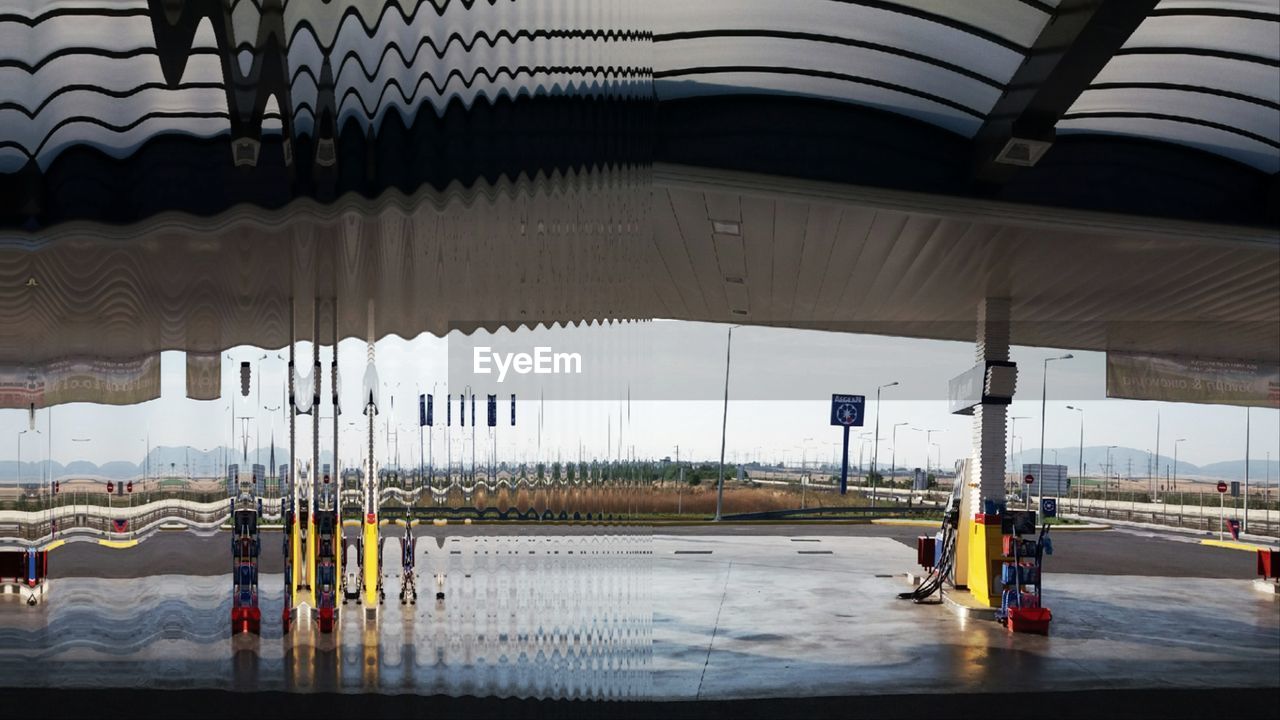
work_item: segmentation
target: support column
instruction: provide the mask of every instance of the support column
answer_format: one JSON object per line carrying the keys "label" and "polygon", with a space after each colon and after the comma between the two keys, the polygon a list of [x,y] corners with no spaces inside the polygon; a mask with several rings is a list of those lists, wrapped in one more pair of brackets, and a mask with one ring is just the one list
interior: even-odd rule
{"label": "support column", "polygon": [[374,421],[378,411],[377,395],[378,383],[375,359],[376,337],[374,321],[374,304],[371,298],[367,306],[368,341],[367,346],[368,363],[362,400],[365,404],[365,412],[368,418],[368,433],[367,440],[368,466],[366,480],[364,516],[362,529],[363,547],[363,600],[367,620],[375,620],[381,597],[380,540],[379,520],[380,488],[374,452]]}
{"label": "support column", "polygon": [[333,508],[335,521],[333,542],[334,556],[335,593],[338,598],[343,598],[342,565],[345,553],[343,542],[342,477],[339,456],[340,438],[339,433],[339,419],[340,409],[339,400],[338,347],[340,338],[338,328],[338,301],[335,293],[332,303],[332,333],[333,343],[331,373],[331,390],[333,433],[333,464],[331,469],[334,495]]}
{"label": "support column", "polygon": [[[1007,404],[981,404],[974,408],[973,423],[974,470],[973,478],[979,485],[975,511],[981,512],[986,500],[1002,504],[1005,500],[1005,467],[1008,409]],[[978,363],[1009,360],[1010,331],[1009,300],[1005,298],[988,298],[979,305],[976,344],[976,359]]]}
{"label": "support column", "polygon": [[[971,502],[961,522],[961,530],[967,537],[967,581],[971,594],[979,603],[989,606],[998,605],[1000,596],[998,584],[1002,550],[1001,515],[1004,511],[1005,493],[1005,460],[1008,404],[984,403],[975,406],[973,416],[973,455],[971,459],[969,477]],[[1010,301],[1006,298],[987,298],[978,305],[976,359],[979,364],[1009,360],[1010,324]]]}
{"label": "support column", "polygon": [[288,491],[287,500],[282,493],[282,508],[286,508],[284,522],[288,536],[287,550],[288,554],[287,587],[284,613],[286,630],[304,583],[302,575],[304,564],[301,543],[299,469],[296,448],[296,425],[297,415],[296,392],[296,300],[291,297],[290,302],[288,379],[289,455]]}
{"label": "support column", "polygon": [[306,554],[307,604],[312,608],[317,608],[316,597],[320,588],[317,578],[318,513],[320,508],[319,497],[321,481],[321,469],[319,461],[319,436],[321,417],[320,407],[321,379],[320,346],[321,342],[320,327],[320,299],[312,298],[312,370],[311,377],[312,459],[308,476],[308,514]]}

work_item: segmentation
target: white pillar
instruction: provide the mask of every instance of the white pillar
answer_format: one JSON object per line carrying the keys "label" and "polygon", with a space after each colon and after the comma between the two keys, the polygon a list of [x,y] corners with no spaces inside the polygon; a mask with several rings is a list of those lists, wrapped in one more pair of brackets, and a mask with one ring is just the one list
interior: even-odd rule
{"label": "white pillar", "polygon": [[[973,417],[973,468],[972,477],[979,485],[978,501],[973,509],[981,513],[984,499],[999,503],[1005,501],[1005,469],[1008,405],[996,404],[982,404],[975,407]],[[978,309],[976,347],[976,358],[979,363],[1009,360],[1010,327],[1010,301],[1006,298],[987,298],[980,303]]]}

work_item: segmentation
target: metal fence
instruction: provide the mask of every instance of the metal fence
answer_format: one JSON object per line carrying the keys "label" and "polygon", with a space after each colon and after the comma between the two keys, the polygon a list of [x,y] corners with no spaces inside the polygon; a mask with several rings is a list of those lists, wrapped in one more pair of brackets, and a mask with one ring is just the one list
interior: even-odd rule
{"label": "metal fence", "polygon": [[[1111,493],[1108,499],[1064,497],[1059,499],[1059,512],[1103,520],[1117,520],[1208,532],[1228,531],[1225,521],[1234,519],[1242,522],[1241,531],[1257,535],[1280,537],[1280,510],[1274,509],[1274,501],[1265,506],[1259,498],[1257,505],[1249,509],[1247,527],[1244,526],[1245,513],[1241,498],[1218,497],[1216,493],[1169,493],[1152,501],[1147,493]],[[1176,502],[1180,494],[1185,502]]]}

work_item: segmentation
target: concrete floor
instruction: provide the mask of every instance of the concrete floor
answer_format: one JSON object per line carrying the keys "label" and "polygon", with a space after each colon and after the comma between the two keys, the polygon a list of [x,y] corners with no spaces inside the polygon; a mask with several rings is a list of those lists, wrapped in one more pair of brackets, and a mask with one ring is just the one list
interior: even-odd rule
{"label": "concrete floor", "polygon": [[[672,700],[1066,691],[1125,689],[1280,688],[1280,602],[1251,589],[1247,579],[1063,573],[1053,565],[1073,547],[1123,548],[1134,544],[1129,536],[1107,533],[1061,534],[1047,577],[1045,600],[1056,616],[1049,637],[1012,635],[991,621],[963,620],[942,606],[897,600],[915,553],[906,541],[920,529],[856,526],[837,535],[815,526],[803,534],[663,534],[614,546],[653,553],[639,558],[584,554],[590,536],[473,536],[420,544],[420,605],[403,609],[396,601],[398,567],[390,568],[383,619],[375,634],[364,632],[354,606],[348,606],[341,635],[294,647],[303,635],[279,636],[280,576],[263,578],[264,637],[247,643],[227,638],[229,580],[222,576],[166,576],[142,586],[137,580],[70,577],[54,580],[51,605],[31,611],[9,602],[0,605],[0,676],[51,687],[185,687],[539,697],[624,697]],[[430,572],[448,571],[447,600],[434,603]],[[1159,551],[1171,557],[1200,546],[1160,540]],[[135,551],[106,550],[114,562],[135,567]],[[1218,562],[1252,560],[1247,553],[1216,549]],[[595,628],[592,641],[573,640],[574,629]],[[152,549],[167,556],[186,540]],[[225,539],[214,538],[208,551],[223,550]]]}
{"label": "concrete floor", "polygon": [[[663,538],[655,543],[654,692],[659,697],[723,698],[897,693],[1008,692],[1132,688],[1219,687],[1280,687],[1280,603],[1252,590],[1246,580],[1091,575],[1051,573],[1044,598],[1055,617],[1049,637],[1013,635],[991,621],[961,620],[946,608],[892,599],[906,587],[897,574],[914,564],[914,551],[889,538],[825,538],[808,544],[785,538]],[[711,550],[711,555],[674,555],[675,550]],[[800,551],[830,551],[830,555],[800,554]]]}
{"label": "concrete floor", "polygon": [[[1200,545],[1196,536],[1169,532],[1117,529],[1109,531],[1057,531],[1052,536],[1057,553],[1047,560],[1050,573],[1239,579],[1255,578],[1254,556],[1236,550]],[[74,542],[60,547],[51,555],[50,574],[55,578],[78,577],[127,578],[150,574],[221,575],[229,572],[229,534],[224,531],[201,537],[187,532],[160,533],[125,551],[106,548],[90,542]],[[816,533],[824,537],[891,538],[913,549],[917,535],[933,533],[931,528],[860,524],[826,525],[703,524],[654,528],[648,531],[675,538],[738,536],[761,537],[790,537]],[[601,526],[519,525],[454,525],[442,527],[422,526],[415,529],[416,536],[439,539],[447,537],[574,536],[600,533]],[[282,573],[281,534],[270,532],[263,534],[262,572]],[[388,527],[388,535],[397,536],[403,530]],[[910,567],[899,567],[894,572],[906,572]]]}

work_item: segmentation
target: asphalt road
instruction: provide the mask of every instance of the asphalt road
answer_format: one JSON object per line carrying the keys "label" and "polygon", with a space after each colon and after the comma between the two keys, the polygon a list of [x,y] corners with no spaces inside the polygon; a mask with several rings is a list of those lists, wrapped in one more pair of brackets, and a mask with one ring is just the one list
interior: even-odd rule
{"label": "asphalt road", "polygon": [[[1114,530],[1106,531],[1065,531],[1052,533],[1055,554],[1045,560],[1047,572],[1055,573],[1244,579],[1254,578],[1255,559],[1251,553],[1202,545],[1197,540],[1183,536]],[[113,549],[86,542],[69,543],[53,551],[50,560],[50,577],[88,577],[121,578],[163,574],[214,575],[231,572],[230,535],[224,532],[204,537],[184,532],[164,532],[150,538],[129,549]],[[835,525],[734,525],[665,526],[651,529],[656,534],[675,536],[771,535],[798,536],[890,537],[914,549],[916,536],[933,532],[930,528],[857,524]],[[566,525],[494,525],[419,526],[414,533],[441,541],[445,536],[590,534],[616,532],[648,532],[650,528]],[[277,532],[263,533],[262,573],[283,572],[282,535]],[[387,535],[398,536],[403,530],[389,527]]]}

